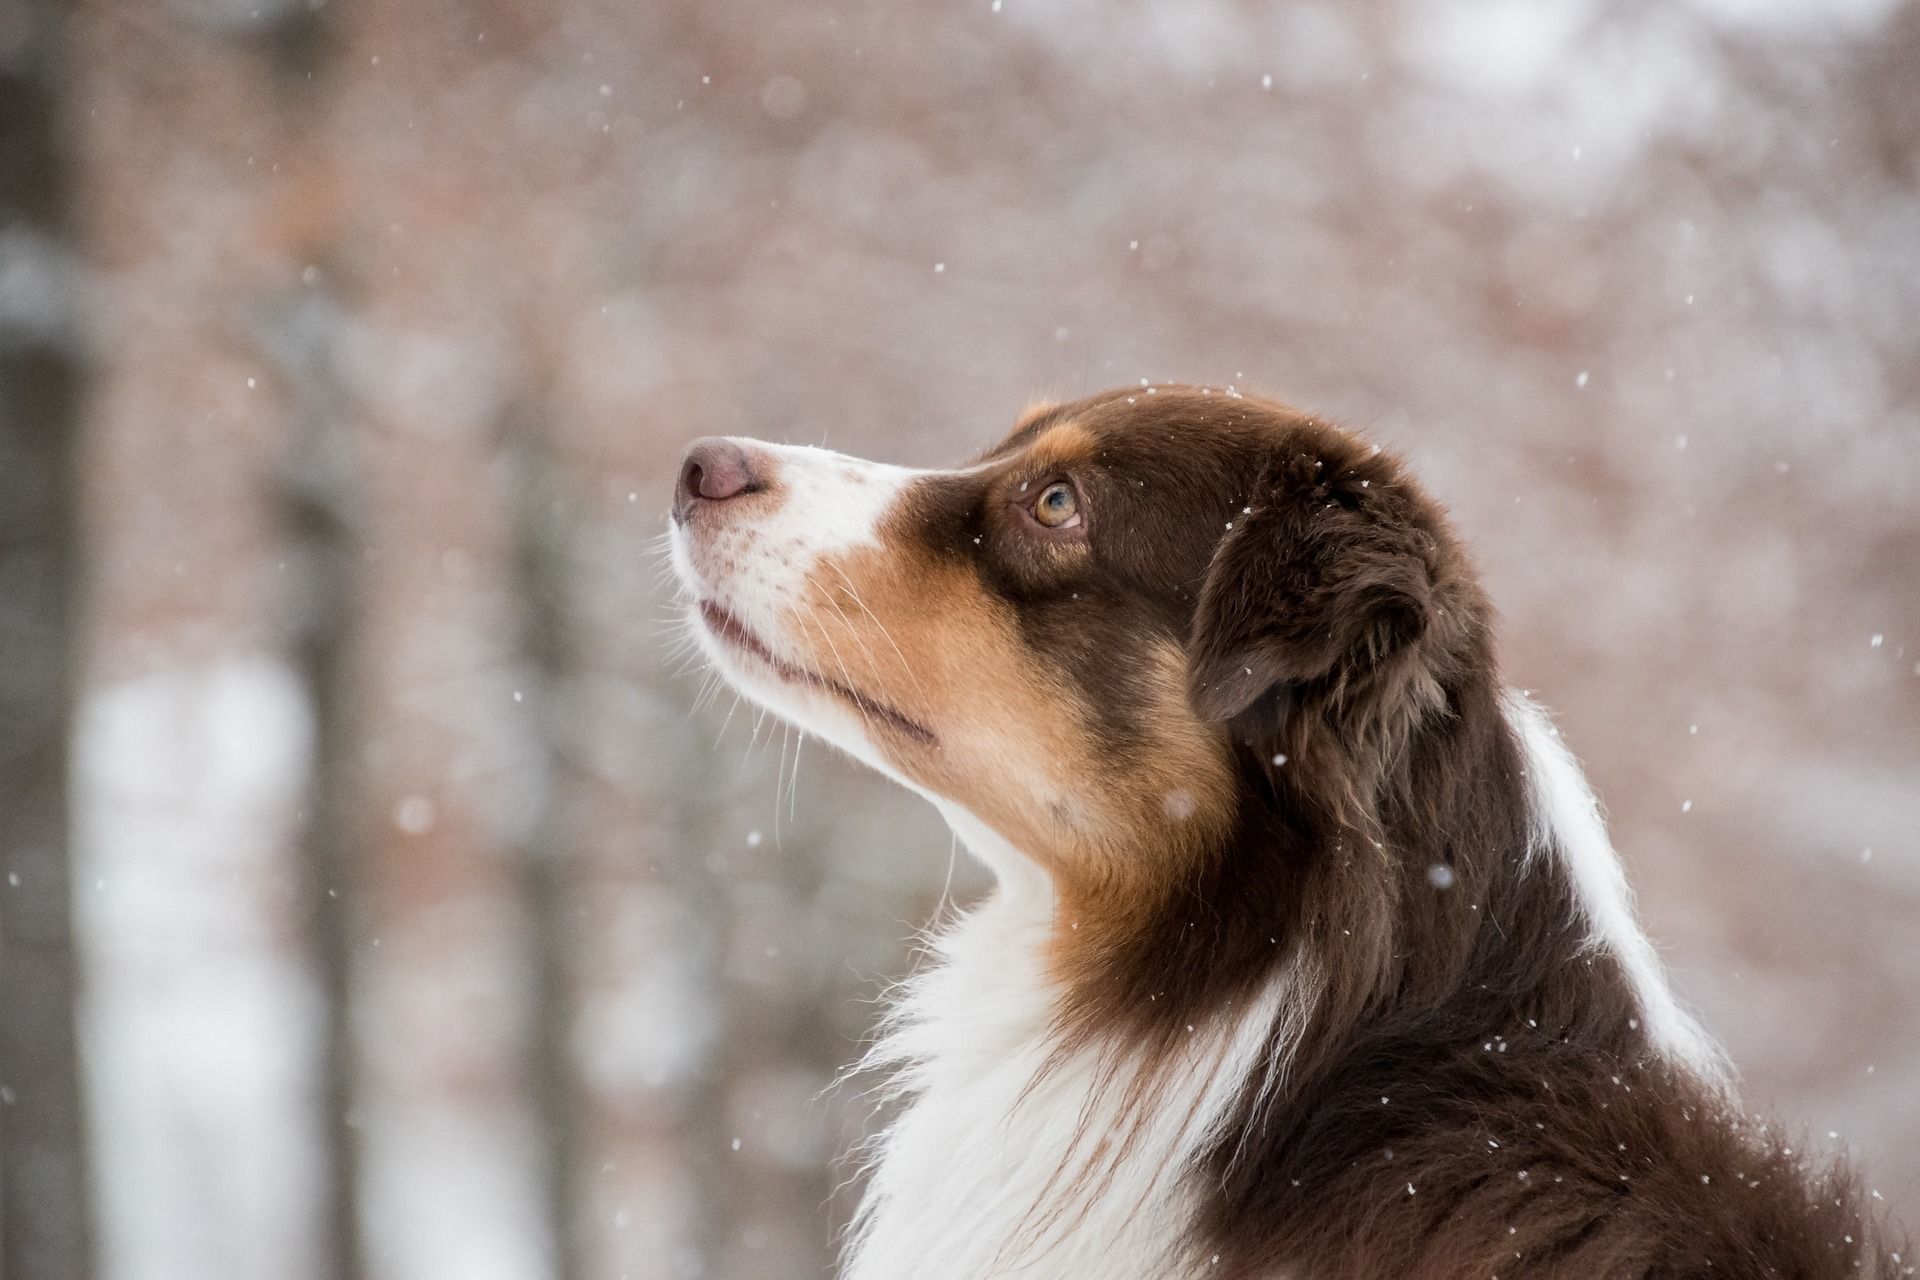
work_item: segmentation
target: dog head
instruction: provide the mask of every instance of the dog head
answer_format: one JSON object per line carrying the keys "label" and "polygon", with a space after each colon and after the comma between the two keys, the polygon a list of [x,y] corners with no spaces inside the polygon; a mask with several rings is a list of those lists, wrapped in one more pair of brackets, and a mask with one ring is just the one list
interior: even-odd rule
{"label": "dog head", "polygon": [[1162,386],[1118,391],[1031,411],[1001,443],[969,466],[913,471],[814,449],[727,438],[696,442],[684,457],[673,509],[671,545],[694,627],[714,664],[749,697],[986,828],[1069,895],[1121,894],[1144,881],[1164,884],[1227,840],[1252,789],[1333,822],[1363,816],[1368,782],[1417,719],[1441,704],[1448,666],[1461,660],[1483,612],[1440,513],[1388,455],[1343,431],[1278,404],[1210,388]]}

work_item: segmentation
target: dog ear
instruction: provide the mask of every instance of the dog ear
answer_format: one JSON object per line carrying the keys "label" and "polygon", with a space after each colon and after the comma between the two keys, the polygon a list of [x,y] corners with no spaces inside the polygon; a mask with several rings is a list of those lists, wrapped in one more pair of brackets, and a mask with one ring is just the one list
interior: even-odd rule
{"label": "dog ear", "polygon": [[1205,721],[1224,722],[1255,715],[1273,724],[1247,728],[1277,730],[1297,696],[1316,686],[1341,690],[1381,669],[1419,640],[1427,628],[1433,588],[1427,553],[1433,541],[1418,524],[1386,461],[1371,455],[1337,468],[1335,462],[1296,454],[1276,463],[1235,515],[1210,564],[1199,598],[1189,645],[1189,694],[1195,710]]}

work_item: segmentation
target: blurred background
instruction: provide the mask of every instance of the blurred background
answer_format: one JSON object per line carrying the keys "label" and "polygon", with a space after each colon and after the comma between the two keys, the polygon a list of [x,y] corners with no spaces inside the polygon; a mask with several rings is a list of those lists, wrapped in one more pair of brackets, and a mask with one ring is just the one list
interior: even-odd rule
{"label": "blurred background", "polygon": [[1916,0],[814,0],[0,0],[0,1271],[10,1280],[819,1278],[858,1191],[839,1155],[874,1124],[858,1083],[833,1089],[941,898],[982,889],[929,808],[739,707],[676,663],[659,540],[677,450],[701,433],[749,433],[922,465],[962,460],[1001,434],[1027,400],[1149,378],[1239,383],[1357,423],[1410,457],[1477,547],[1504,619],[1508,675],[1555,709],[1590,768],[1678,986],[1731,1048],[1752,1099],[1856,1157],[1894,1210],[1920,1215],[1920,11]]}

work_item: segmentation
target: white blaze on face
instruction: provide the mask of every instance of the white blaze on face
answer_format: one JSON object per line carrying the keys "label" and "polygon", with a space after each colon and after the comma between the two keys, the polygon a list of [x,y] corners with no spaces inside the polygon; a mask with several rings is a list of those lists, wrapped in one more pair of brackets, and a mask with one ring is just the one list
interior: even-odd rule
{"label": "white blaze on face", "polygon": [[779,659],[831,679],[835,678],[832,637],[809,620],[808,597],[819,577],[835,577],[823,563],[858,548],[879,545],[881,525],[912,480],[933,473],[869,461],[810,446],[777,445],[735,437],[752,458],[768,491],[696,508],[686,524],[674,523],[671,534],[672,563],[693,601],[694,628],[711,660],[743,692],[800,727],[828,739],[879,771],[898,777],[872,742],[856,710],[831,694],[790,681],[718,638],[698,617],[699,602],[713,603],[731,614]]}

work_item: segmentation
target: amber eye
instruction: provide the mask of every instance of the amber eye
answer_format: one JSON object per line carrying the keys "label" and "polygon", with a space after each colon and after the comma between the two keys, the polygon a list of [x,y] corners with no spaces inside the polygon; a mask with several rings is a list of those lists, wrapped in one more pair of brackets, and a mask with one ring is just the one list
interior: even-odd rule
{"label": "amber eye", "polygon": [[1079,499],[1070,483],[1062,481],[1048,485],[1038,496],[1032,509],[1035,520],[1044,527],[1055,529],[1072,528],[1080,523]]}

